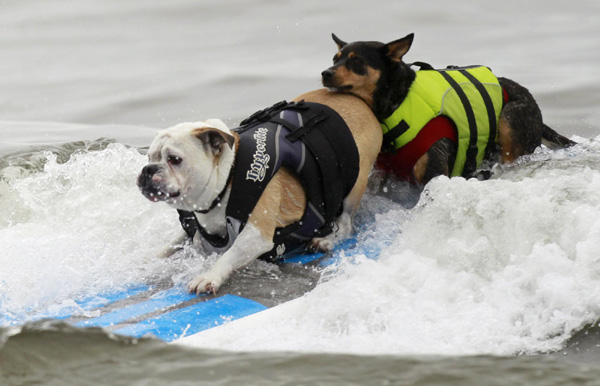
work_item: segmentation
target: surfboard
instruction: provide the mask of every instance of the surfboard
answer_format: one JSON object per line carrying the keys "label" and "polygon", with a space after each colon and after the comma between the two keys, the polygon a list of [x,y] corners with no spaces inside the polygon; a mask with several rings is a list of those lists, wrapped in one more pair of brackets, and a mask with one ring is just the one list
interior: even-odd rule
{"label": "surfboard", "polygon": [[[301,296],[312,289],[317,284],[320,272],[324,268],[356,253],[367,253],[371,256],[378,255],[378,251],[369,250],[359,245],[355,237],[351,237],[337,244],[334,251],[327,253],[300,254],[287,257],[277,264],[283,275],[273,278],[271,285],[264,286],[265,282],[254,277],[244,277],[243,274],[233,274],[228,283],[221,288],[217,294],[206,294],[198,295],[189,293],[184,286],[175,286],[171,283],[145,283],[130,286],[123,290],[101,293],[78,300],[60,308],[58,312],[44,312],[27,318],[28,321],[47,319],[59,320],[77,327],[85,328],[94,327],[101,328],[115,334],[136,337],[153,336],[166,342],[170,342],[188,336],[261,312]],[[0,325],[6,324],[6,320],[0,319]],[[291,286],[287,278],[295,283]],[[255,289],[265,287],[262,291]]]}

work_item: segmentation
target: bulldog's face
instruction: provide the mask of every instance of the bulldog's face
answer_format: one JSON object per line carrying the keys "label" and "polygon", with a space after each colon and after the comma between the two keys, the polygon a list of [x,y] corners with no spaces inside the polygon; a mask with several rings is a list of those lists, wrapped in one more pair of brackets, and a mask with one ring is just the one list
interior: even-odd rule
{"label": "bulldog's face", "polygon": [[144,196],[153,202],[164,201],[177,209],[190,210],[203,209],[213,201],[219,194],[224,181],[228,176],[234,157],[233,145],[235,140],[223,122],[216,120],[209,120],[205,122],[183,123],[159,132],[153,141],[148,151],[149,163],[142,170],[137,180],[137,184]]}

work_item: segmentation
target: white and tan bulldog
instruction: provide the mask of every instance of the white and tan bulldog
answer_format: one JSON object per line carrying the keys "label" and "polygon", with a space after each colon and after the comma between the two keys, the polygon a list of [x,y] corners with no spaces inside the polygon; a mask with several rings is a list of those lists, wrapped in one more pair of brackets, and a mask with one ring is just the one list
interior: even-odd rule
{"label": "white and tan bulldog", "polygon": [[[227,233],[226,209],[230,195],[232,182],[230,177],[237,150],[237,134],[229,130],[221,120],[211,119],[203,122],[183,123],[159,132],[148,150],[149,163],[140,173],[137,183],[144,196],[152,201],[164,201],[175,209],[194,212],[197,220],[208,234],[225,237]],[[190,281],[188,287],[191,292],[216,292],[233,271],[245,266],[272,249],[275,230],[298,221],[303,216],[307,203],[304,187],[294,172],[282,166],[269,182],[252,211],[245,226],[233,242],[208,271]],[[338,239],[344,238],[350,234],[352,226],[352,216],[358,205],[366,187],[369,174],[381,147],[382,131],[370,108],[361,100],[354,96],[332,92],[322,89],[304,94],[295,99],[327,105],[338,113],[350,129],[359,153],[359,173],[353,188],[343,201],[343,211],[336,220],[337,230],[328,236],[313,239],[312,246],[323,250],[330,250]],[[174,253],[188,235],[182,230],[180,235],[160,253],[164,258]],[[202,236],[196,232],[193,242],[199,247],[203,245]]]}

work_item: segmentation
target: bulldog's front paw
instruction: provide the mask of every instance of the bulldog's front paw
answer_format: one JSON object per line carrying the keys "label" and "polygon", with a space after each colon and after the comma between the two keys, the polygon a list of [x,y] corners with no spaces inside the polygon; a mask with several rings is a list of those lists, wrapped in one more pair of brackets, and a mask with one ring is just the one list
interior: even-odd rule
{"label": "bulldog's front paw", "polygon": [[328,237],[318,238],[313,238],[310,245],[311,249],[317,251],[324,252],[328,252],[332,251],[335,245],[335,236],[331,237],[327,236]]}
{"label": "bulldog's front paw", "polygon": [[208,292],[212,292],[214,295],[217,292],[224,280],[222,276],[220,275],[208,272],[195,278],[188,283],[188,290],[193,293],[199,294]]}

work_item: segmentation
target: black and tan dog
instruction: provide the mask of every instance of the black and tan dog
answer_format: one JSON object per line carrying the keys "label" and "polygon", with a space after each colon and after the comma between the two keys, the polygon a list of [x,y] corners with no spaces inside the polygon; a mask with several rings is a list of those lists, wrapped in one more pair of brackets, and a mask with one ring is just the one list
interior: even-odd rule
{"label": "black and tan dog", "polygon": [[378,160],[379,167],[423,185],[437,175],[472,177],[483,160],[511,162],[521,155],[530,154],[543,143],[550,148],[570,147],[574,142],[560,135],[543,123],[541,111],[529,91],[515,82],[505,78],[496,78],[488,68],[483,66],[457,67],[435,70],[426,63],[416,62],[422,69],[416,72],[402,60],[413,42],[413,34],[387,44],[376,41],[347,43],[332,35],[339,49],[333,59],[333,66],[322,72],[322,84],[329,89],[358,96],[369,105],[382,125],[384,134],[383,151]]}

